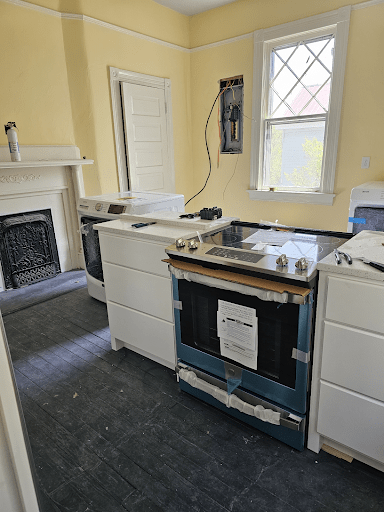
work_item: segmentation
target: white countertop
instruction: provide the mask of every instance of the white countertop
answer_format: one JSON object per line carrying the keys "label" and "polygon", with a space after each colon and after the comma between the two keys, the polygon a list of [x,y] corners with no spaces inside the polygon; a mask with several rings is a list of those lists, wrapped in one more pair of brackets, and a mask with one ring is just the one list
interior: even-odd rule
{"label": "white countertop", "polygon": [[363,257],[376,262],[384,264],[384,232],[364,230],[359,233],[338,248],[342,252],[348,253],[352,258],[354,262],[350,265],[342,256],[342,264],[337,264],[333,252],[317,263],[317,270],[347,275],[378,281],[384,281],[384,273],[366,264],[360,260],[354,259],[357,257]]}
{"label": "white countertop", "polygon": [[[171,222],[165,223],[156,216],[152,217],[142,215],[138,216],[128,215],[119,219],[101,223],[93,226],[97,231],[117,235],[172,244],[179,238],[189,239],[197,236],[197,230],[201,233],[209,232],[217,228],[226,225],[222,222],[217,224],[217,221],[204,221],[208,224],[195,226],[195,224],[185,226],[185,223]],[[153,219],[157,223],[140,228],[131,227],[133,223],[142,222],[149,222]],[[233,219],[227,218],[226,224],[230,224]]]}
{"label": "white countertop", "polygon": [[233,220],[239,220],[239,217],[222,217],[216,220],[202,220],[199,216],[191,219],[185,218],[180,219],[180,215],[184,215],[184,212],[164,211],[152,212],[141,215],[121,214],[119,219],[135,222],[145,222],[156,221],[164,225],[174,225],[181,226],[198,230],[200,232],[205,232],[216,228],[220,228],[230,224]]}

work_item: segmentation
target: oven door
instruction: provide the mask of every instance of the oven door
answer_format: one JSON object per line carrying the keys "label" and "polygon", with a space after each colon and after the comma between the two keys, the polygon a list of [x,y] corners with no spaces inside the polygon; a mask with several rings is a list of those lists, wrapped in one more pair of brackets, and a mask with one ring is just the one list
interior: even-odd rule
{"label": "oven door", "polygon": [[227,392],[227,381],[213,376],[189,365],[179,362],[176,368],[180,389],[198,398],[232,416],[266,433],[299,450],[304,450],[306,427],[306,416],[298,414],[269,402],[256,396],[248,391],[237,388],[229,396]]}
{"label": "oven door", "polygon": [[80,220],[81,226],[81,230],[82,244],[84,256],[86,270],[91,277],[103,283],[104,279],[102,265],[100,249],[99,236],[98,231],[94,230],[93,225],[110,221],[110,219],[106,219],[82,216]]}
{"label": "oven door", "polygon": [[[307,391],[309,375],[309,356],[311,345],[313,308],[313,290],[309,295],[305,304],[283,303],[262,300],[257,297],[245,295],[232,291],[207,286],[182,279],[178,280],[173,275],[174,285],[176,338],[177,356],[179,360],[209,373],[222,379],[228,380],[226,366],[228,362],[234,367],[239,387],[250,391],[275,403],[305,415],[307,409]],[[217,314],[220,300],[243,306],[256,309],[258,332],[257,369],[253,369],[223,356],[220,349],[220,339],[217,333]]]}

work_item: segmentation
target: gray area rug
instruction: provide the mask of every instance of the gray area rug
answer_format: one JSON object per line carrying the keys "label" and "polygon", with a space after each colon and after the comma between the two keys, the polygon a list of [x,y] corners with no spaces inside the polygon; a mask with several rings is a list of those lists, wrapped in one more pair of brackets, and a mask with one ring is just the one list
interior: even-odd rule
{"label": "gray area rug", "polygon": [[0,309],[2,316],[4,316],[26,308],[80,288],[87,287],[85,271],[80,269],[62,273],[52,278],[24,287],[18,289],[8,290],[0,293]]}

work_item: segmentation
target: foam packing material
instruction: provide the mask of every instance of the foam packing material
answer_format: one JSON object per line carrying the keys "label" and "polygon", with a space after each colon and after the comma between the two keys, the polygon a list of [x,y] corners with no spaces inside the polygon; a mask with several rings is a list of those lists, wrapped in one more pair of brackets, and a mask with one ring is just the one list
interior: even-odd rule
{"label": "foam packing material", "polygon": [[256,417],[262,421],[276,425],[280,425],[280,413],[270,409],[266,409],[260,405],[254,406],[241,400],[241,399],[234,395],[228,395],[227,392],[201,379],[199,379],[193,371],[182,368],[179,371],[179,377],[191,386],[204,392],[212,396],[229,408],[234,408],[245,414]]}
{"label": "foam packing material", "polygon": [[[263,300],[267,300],[271,301],[284,303],[288,301],[288,293],[300,296],[304,298],[310,293],[310,289],[298,286],[236,273],[225,270],[210,269],[197,264],[179,260],[169,259],[164,259],[163,261],[169,264],[169,270],[177,278],[205,284],[212,287],[238,291],[243,294],[257,296]],[[232,284],[238,284],[241,288],[236,287]],[[181,271],[177,273],[177,269]]]}

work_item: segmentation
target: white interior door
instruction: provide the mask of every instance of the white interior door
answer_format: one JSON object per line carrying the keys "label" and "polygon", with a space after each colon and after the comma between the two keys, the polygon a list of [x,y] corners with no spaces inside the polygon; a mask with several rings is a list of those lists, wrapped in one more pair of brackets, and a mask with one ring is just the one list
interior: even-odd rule
{"label": "white interior door", "polygon": [[166,106],[164,89],[128,83],[122,83],[122,96],[125,134],[126,148],[128,156],[130,190],[154,191],[170,193],[174,192],[174,182],[171,161],[172,155],[169,155]]}

